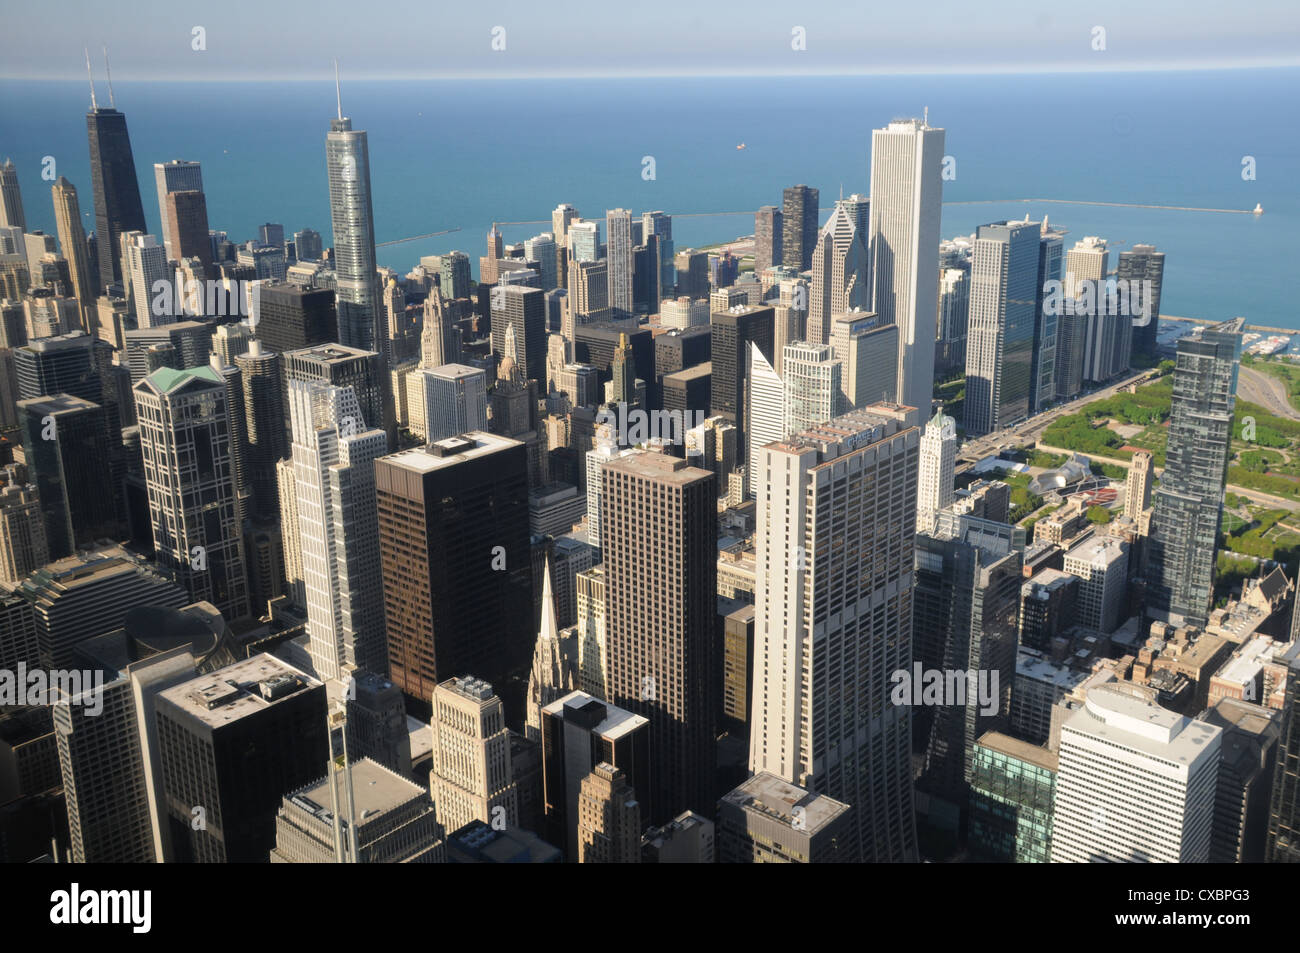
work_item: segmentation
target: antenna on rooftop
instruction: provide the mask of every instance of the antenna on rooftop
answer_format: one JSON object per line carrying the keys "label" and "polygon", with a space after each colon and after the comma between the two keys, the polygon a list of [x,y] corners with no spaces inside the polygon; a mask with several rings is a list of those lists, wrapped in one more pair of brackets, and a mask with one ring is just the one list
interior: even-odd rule
{"label": "antenna on rooftop", "polygon": [[339,71],[337,58],[333,60],[336,84],[336,92],[337,112],[339,120],[343,119],[341,107],[341,89],[339,77]]}
{"label": "antenna on rooftop", "polygon": [[115,101],[111,79],[111,69],[109,62],[107,47],[106,45],[102,47],[105,61],[107,80],[110,96],[110,108],[115,108]]}
{"label": "antenna on rooftop", "polygon": [[92,71],[88,52],[88,48],[82,47],[85,54],[86,65],[91,96],[92,110],[97,110],[96,97]]}

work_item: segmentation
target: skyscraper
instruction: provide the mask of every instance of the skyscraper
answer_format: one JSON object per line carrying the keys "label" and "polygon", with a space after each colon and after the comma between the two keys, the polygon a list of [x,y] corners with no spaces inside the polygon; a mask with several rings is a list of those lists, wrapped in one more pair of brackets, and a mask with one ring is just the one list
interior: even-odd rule
{"label": "skyscraper", "polygon": [[486,372],[482,369],[460,364],[446,364],[438,368],[416,372],[422,386],[423,422],[426,441],[432,442],[472,431],[483,430],[488,428]]}
{"label": "skyscraper", "polygon": [[130,236],[125,248],[123,280],[129,282],[134,303],[137,329],[148,329],[176,322],[178,310],[169,289],[172,278],[168,270],[166,252],[153,235],[138,234]]}
{"label": "skyscraper", "polygon": [[[502,360],[509,356],[524,378],[544,383],[546,378],[545,366],[547,341],[545,295],[541,289],[517,285],[509,285],[492,288],[492,351]],[[513,354],[508,354],[506,347],[506,330],[512,327],[515,345]]]}
{"label": "skyscraper", "polygon": [[124,278],[118,256],[121,233],[133,231],[146,232],[146,226],[125,115],[113,108],[100,108],[95,102],[92,82],[92,106],[86,117],[89,143],[92,186],[96,218],[96,247],[98,251],[100,292],[106,291],[110,285],[122,283]]}
{"label": "skyscraper", "polygon": [[1003,222],[979,227],[974,247],[966,354],[965,428],[969,435],[978,436],[998,430],[1027,417],[1036,403],[1036,390],[1031,379],[1033,350],[1039,300],[1036,285],[1038,272],[1041,229],[1039,222]]}
{"label": "skyscraper", "polygon": [[43,513],[35,484],[18,482],[14,465],[0,469],[0,584],[16,584],[36,569],[50,562]]}
{"label": "skyscraper", "polygon": [[[1287,666],[1287,678],[1271,795],[1265,854],[1266,863],[1300,863],[1300,642],[1293,641],[1290,647],[1277,661]],[[1298,614],[1293,611],[1293,632]]]}
{"label": "skyscraper", "polygon": [[606,221],[607,229],[610,301],[616,319],[634,314],[633,297],[633,250],[631,212],[625,208],[607,211]]}
{"label": "skyscraper", "polygon": [[438,685],[432,696],[433,763],[430,782],[438,819],[449,835],[477,819],[499,830],[518,827],[518,791],[512,775],[510,739],[502,703],[489,683],[471,676],[450,679]]}
{"label": "skyscraper", "polygon": [[339,679],[354,667],[383,673],[387,662],[384,638],[382,579],[379,562],[378,524],[375,505],[374,460],[386,453],[387,441],[383,430],[369,425],[351,388],[295,380],[289,384],[298,526],[306,600],[308,647],[316,675],[324,680]]}
{"label": "skyscraper", "polygon": [[779,439],[839,416],[850,408],[846,406],[841,382],[842,364],[833,354],[830,346],[805,343],[786,345],[784,356],[784,422]]}
{"label": "skyscraper", "polygon": [[1151,281],[1151,294],[1149,301],[1143,294],[1144,314],[1140,316],[1134,315],[1134,324],[1131,340],[1131,358],[1141,356],[1153,360],[1157,355],[1157,337],[1165,253],[1157,251],[1154,245],[1134,244],[1132,248],[1119,254],[1117,279],[1126,282],[1131,299],[1135,282]]}
{"label": "skyscraper", "polygon": [[882,407],[855,411],[763,449],[758,474],[754,668],[749,767],[854,806],[847,857],[867,861],[907,861],[917,856],[911,785],[909,709],[889,703],[892,673],[909,666],[918,433],[912,411],[874,413]]}
{"label": "skyscraper", "polygon": [[206,268],[212,257],[205,193],[197,190],[178,190],[166,194],[167,230],[164,234],[168,260],[179,260],[195,258]]}
{"label": "skyscraper", "polygon": [[95,306],[98,291],[91,286],[91,266],[86,236],[83,226],[76,188],[64,177],[60,176],[52,187],[52,194],[57,230],[63,255],[67,260],[75,295],[81,310],[82,319],[81,328],[91,335],[97,324]]}
{"label": "skyscraper", "polygon": [[868,256],[873,294],[873,310],[886,322],[899,326],[898,403],[916,408],[928,418],[933,384],[933,367],[937,309],[939,228],[942,204],[942,164],[945,130],[928,126],[928,121],[912,119],[891,122],[886,128],[873,130],[870,183],[870,218]]}
{"label": "skyscraper", "polygon": [[1216,566],[1216,545],[1230,448],[1244,318],[1206,327],[1178,340],[1166,463],[1159,487],[1155,490],[1151,538],[1149,542],[1149,611],[1158,618],[1204,626],[1211,608]]}
{"label": "skyscraper", "polygon": [[688,808],[702,812],[711,810],[716,753],[714,745],[720,683],[716,647],[716,489],[713,474],[663,454],[642,452],[612,460],[602,468],[602,549],[606,571],[606,612],[609,701],[652,721],[650,783],[638,788],[651,822],[662,823]]}
{"label": "skyscraper", "polygon": [[1051,862],[1202,863],[1208,860],[1222,729],[1162,708],[1138,686],[1104,685],[1088,690],[1083,709],[1077,710],[1062,724],[1054,808]]}
{"label": "skyscraper", "polygon": [[12,159],[6,158],[4,164],[0,166],[0,227],[17,228],[25,232],[26,223],[17,171]]}
{"label": "skyscraper", "polygon": [[716,312],[711,316],[712,332],[711,356],[712,366],[712,414],[724,416],[739,429],[742,452],[748,450],[744,430],[747,425],[747,397],[750,356],[749,344],[754,343],[770,365],[774,361],[774,308],[751,305],[737,305],[723,312]]}
{"label": "skyscraper", "polygon": [[807,331],[808,340],[819,345],[829,343],[832,316],[867,306],[869,287],[866,244],[852,213],[855,208],[838,202],[832,216],[818,234],[812,256],[812,276]]}
{"label": "skyscraper", "polygon": [[203,189],[201,166],[200,162],[175,159],[164,163],[155,163],[153,167],[160,217],[160,233],[163,237],[168,258],[174,261],[184,257],[173,243],[174,232],[168,198],[170,193],[182,191],[196,191],[202,193]]}
{"label": "skyscraper", "polygon": [[954,498],[954,477],[957,443],[955,421],[939,409],[926,425],[920,440],[917,515],[917,533],[932,534],[934,530],[934,519],[937,512],[950,504]]}
{"label": "skyscraper", "polygon": [[116,538],[121,530],[122,494],[113,466],[114,451],[109,423],[104,406],[62,392],[51,396],[18,401],[16,408],[29,477],[36,486],[50,560],[71,555],[76,549],[104,538]]}
{"label": "skyscraper", "polygon": [[382,357],[377,352],[337,345],[328,345],[284,353],[284,376],[287,381],[316,381],[340,387],[350,387],[359,401],[362,416],[367,426],[378,427],[388,432],[390,445],[395,441],[395,412]]}
{"label": "skyscraper", "polygon": [[633,789],[622,771],[602,761],[581,782],[578,803],[578,853],[576,859],[579,863],[639,863],[641,847],[641,809]]}
{"label": "skyscraper", "polygon": [[523,725],[526,682],[534,643],[532,584],[528,520],[528,465],[525,445],[519,441],[478,431],[379,458],[375,467],[390,676],[414,704],[427,707],[435,686],[452,672],[481,672],[491,676],[513,725]]}
{"label": "skyscraper", "polygon": [[1057,346],[1060,323],[1060,316],[1056,309],[1047,306],[1049,288],[1061,279],[1063,232],[1050,229],[1045,216],[1041,227],[1036,294],[1036,325],[1033,341],[1032,368],[1030,377],[1031,397],[1031,411],[1038,412],[1056,397]]}
{"label": "skyscraper", "polygon": [[[748,436],[748,446],[745,455],[747,494],[751,498],[757,496],[760,453],[765,446],[771,442],[784,439],[788,434],[785,428],[786,418],[786,391],[784,382],[754,342],[749,343],[749,373],[747,403],[747,418],[744,428]],[[722,474],[721,479],[730,475]]]}
{"label": "skyscraper", "polygon": [[378,319],[380,311],[367,135],[365,131],[353,130],[351,120],[342,116],[340,104],[338,119],[331,120],[326,142],[327,171],[329,182],[334,261],[337,278],[336,294],[337,298],[339,342],[347,346],[376,351]]}
{"label": "skyscraper", "polygon": [[338,342],[340,338],[334,291],[323,288],[305,288],[286,283],[268,281],[260,284],[256,311],[250,318],[255,334],[268,350],[282,354],[320,345]]}
{"label": "skyscraper", "polygon": [[159,564],[173,571],[195,601],[210,601],[231,621],[248,617],[250,608],[241,529],[237,521],[237,501],[226,383],[211,367],[179,371],[163,367],[134,386],[146,483],[148,487],[153,540]]}
{"label": "skyscraper", "polygon": [[277,462],[290,455],[284,425],[285,417],[282,362],[279,355],[264,349],[260,340],[249,341],[247,352],[233,356],[233,363],[241,372],[246,433],[248,444],[247,470],[251,501],[250,514],[257,520],[273,519],[278,509],[277,479],[275,469]]}
{"label": "skyscraper", "polygon": [[659,271],[658,290],[660,299],[671,295],[675,284],[674,245],[672,234],[672,220],[670,216],[660,211],[643,212],[642,221],[643,241],[648,243],[652,236],[655,240]]}
{"label": "skyscraper", "polygon": [[168,687],[156,696],[157,725],[167,823],[178,861],[200,863],[264,863],[275,844],[277,811],[285,794],[317,780],[329,760],[326,688],[322,683],[268,654],[258,654],[210,673]]}
{"label": "skyscraper", "polygon": [[787,188],[783,191],[782,222],[782,264],[798,272],[805,271],[811,267],[813,250],[816,243],[819,220],[819,190],[801,184]]}
{"label": "skyscraper", "polygon": [[755,261],[754,268],[755,274],[760,275],[768,269],[783,265],[783,223],[782,210],[774,206],[763,206],[757,212],[755,218]]}

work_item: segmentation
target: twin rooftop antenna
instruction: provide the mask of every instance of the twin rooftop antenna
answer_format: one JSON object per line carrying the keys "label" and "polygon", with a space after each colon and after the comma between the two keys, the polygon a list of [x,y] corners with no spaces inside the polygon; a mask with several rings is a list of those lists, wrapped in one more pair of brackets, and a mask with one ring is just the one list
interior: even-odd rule
{"label": "twin rooftop antenna", "polygon": [[[98,109],[91,65],[87,48],[83,47],[84,52],[91,95],[92,110]],[[115,99],[111,79],[111,71],[106,44],[102,47],[105,63],[108,86],[110,97],[110,108],[115,108]]]}

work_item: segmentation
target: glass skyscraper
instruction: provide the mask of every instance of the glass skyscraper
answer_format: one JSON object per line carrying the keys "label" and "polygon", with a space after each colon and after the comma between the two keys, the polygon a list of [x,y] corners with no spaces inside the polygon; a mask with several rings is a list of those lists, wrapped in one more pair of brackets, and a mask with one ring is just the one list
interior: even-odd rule
{"label": "glass skyscraper", "polygon": [[375,351],[376,324],[379,307],[373,216],[366,132],[352,130],[351,119],[340,117],[332,120],[326,143],[327,172],[329,181],[334,260],[336,267],[339,344]]}
{"label": "glass skyscraper", "polygon": [[1244,318],[1235,318],[1178,340],[1165,470],[1155,494],[1149,565],[1149,613],[1163,620],[1205,626],[1211,608],[1216,564],[1216,544],[1231,438]]}

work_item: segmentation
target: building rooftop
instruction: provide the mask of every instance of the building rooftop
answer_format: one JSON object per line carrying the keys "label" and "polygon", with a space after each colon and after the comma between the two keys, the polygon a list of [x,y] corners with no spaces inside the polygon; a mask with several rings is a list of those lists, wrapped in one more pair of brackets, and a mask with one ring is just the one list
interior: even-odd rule
{"label": "building rooftop", "polygon": [[699,364],[663,375],[664,382],[672,381],[684,383],[711,376],[712,370],[712,361]]}
{"label": "building rooftop", "polygon": [[285,698],[322,685],[320,681],[264,652],[212,673],[183,682],[161,692],[160,697],[167,699],[191,716],[213,728],[218,728],[265,709]]}
{"label": "building rooftop", "polygon": [[1016,666],[1016,677],[1051,684],[1068,692],[1089,677],[1090,672],[1069,666],[1068,661],[1054,662],[1036,650],[1022,647],[1017,651]]}
{"label": "building rooftop", "polygon": [[977,743],[983,747],[1037,766],[1056,773],[1059,765],[1059,756],[1045,747],[1033,744],[996,731],[989,731],[979,738]]}
{"label": "building rooftop", "polygon": [[602,702],[581,691],[574,691],[541,708],[546,714],[568,720],[580,712],[596,722],[589,728],[593,733],[609,741],[615,741],[649,723],[648,719],[607,702]]}
{"label": "building rooftop", "polygon": [[744,811],[762,814],[778,820],[792,829],[805,830],[811,836],[849,810],[849,806],[825,795],[815,795],[768,772],[760,772],[720,798],[723,802],[737,805]]}
{"label": "building rooftop", "polygon": [[1195,721],[1161,706],[1144,693],[1128,690],[1122,685],[1101,685],[1088,692],[1084,706],[1065,722],[1062,731],[1073,731],[1105,740],[1120,746],[1131,748],[1154,758],[1190,765],[1198,760],[1204,752],[1217,745],[1221,730],[1205,723]]}
{"label": "building rooftop", "polygon": [[303,360],[309,360],[325,364],[337,364],[352,361],[359,357],[366,357],[373,356],[376,352],[351,347],[339,344],[331,343],[300,350],[287,352],[285,357]]}
{"label": "building rooftop", "polygon": [[[353,762],[351,768],[353,793],[358,829],[363,824],[416,798],[428,798],[426,790],[367,757]],[[309,813],[327,820],[332,818],[329,808],[331,801],[329,777],[325,776],[319,780],[300,788],[286,796],[286,800]],[[340,801],[345,797],[343,786],[344,775],[339,773]]]}
{"label": "building rooftop", "polygon": [[1126,547],[1122,540],[1112,537],[1100,537],[1094,536],[1068,551],[1064,557],[1067,562],[1071,561],[1082,562],[1094,567],[1106,568],[1126,554]]}
{"label": "building rooftop", "polygon": [[401,451],[379,458],[382,462],[418,472],[429,472],[450,467],[460,463],[484,457],[509,448],[524,445],[518,440],[481,431],[473,431],[463,435],[436,441],[426,445]]}
{"label": "building rooftop", "polygon": [[620,471],[628,472],[643,478],[684,486],[712,477],[711,471],[691,466],[685,460],[654,452],[635,452],[609,460],[604,466],[605,472]]}

